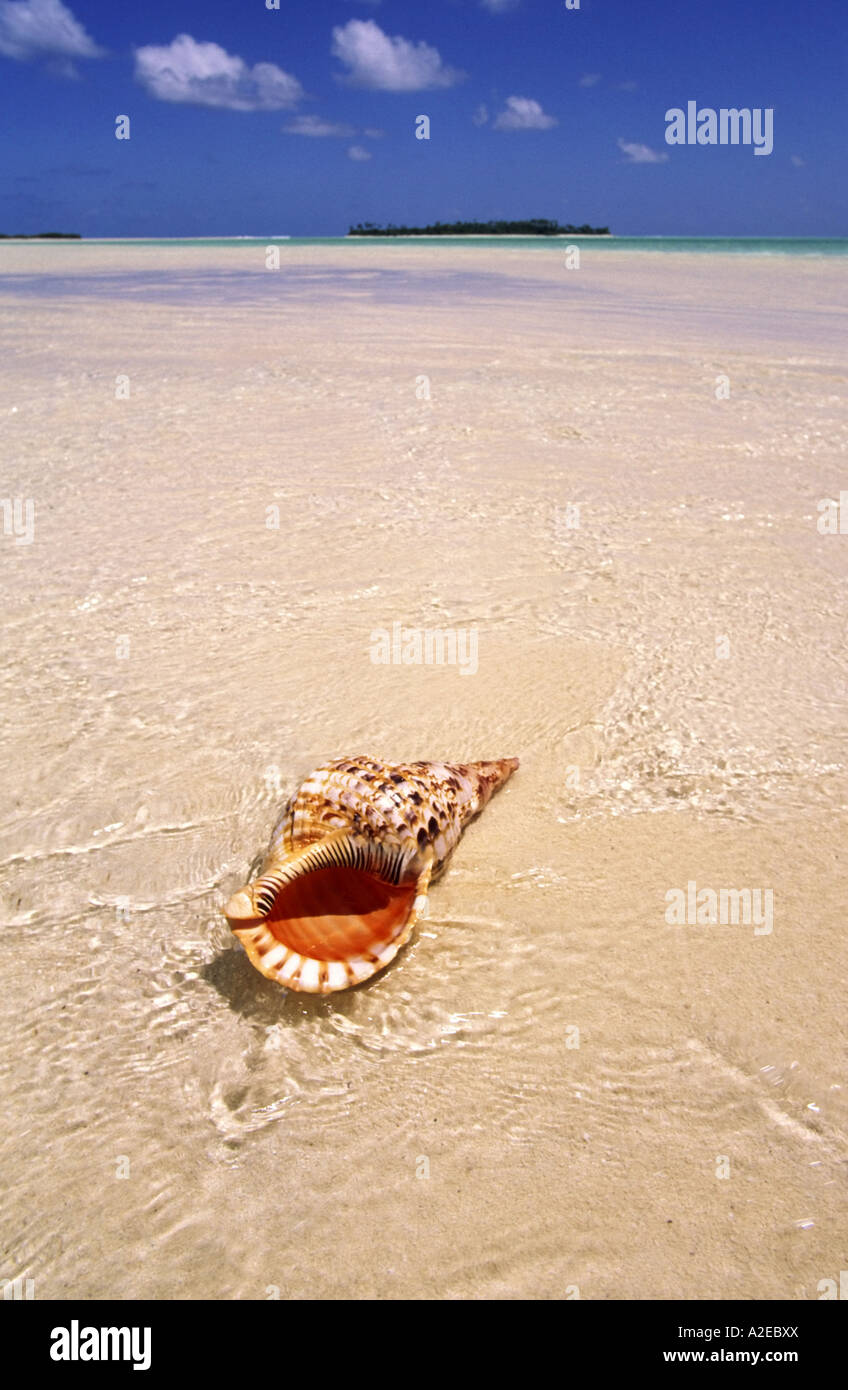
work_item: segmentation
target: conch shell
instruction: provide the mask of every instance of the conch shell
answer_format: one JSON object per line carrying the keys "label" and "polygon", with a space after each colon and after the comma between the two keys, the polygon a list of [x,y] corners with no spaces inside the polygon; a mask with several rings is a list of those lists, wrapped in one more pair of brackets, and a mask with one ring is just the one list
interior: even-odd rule
{"label": "conch shell", "polygon": [[231,928],[243,944],[252,963],[264,976],[297,991],[325,994],[360,984],[388,965],[408,939],[419,914],[426,908],[428,886],[443,870],[465,827],[518,766],[517,758],[462,764],[427,762],[395,765],[364,756],[335,760],[314,771],[291,797],[274,831],[258,877],[231,897],[224,912]]}

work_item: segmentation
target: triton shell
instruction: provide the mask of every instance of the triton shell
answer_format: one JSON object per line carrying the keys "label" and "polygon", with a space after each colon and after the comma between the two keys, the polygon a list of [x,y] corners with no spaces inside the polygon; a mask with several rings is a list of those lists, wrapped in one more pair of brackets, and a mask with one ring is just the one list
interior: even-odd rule
{"label": "triton shell", "polygon": [[224,911],[230,926],[244,946],[253,965],[265,976],[294,990],[325,995],[361,983],[388,965],[409,937],[417,918],[426,907],[429,883],[443,871],[466,826],[519,765],[515,758],[464,764],[422,762],[395,765],[362,756],[333,761],[314,771],[291,797],[276,827],[258,877],[231,897]]}

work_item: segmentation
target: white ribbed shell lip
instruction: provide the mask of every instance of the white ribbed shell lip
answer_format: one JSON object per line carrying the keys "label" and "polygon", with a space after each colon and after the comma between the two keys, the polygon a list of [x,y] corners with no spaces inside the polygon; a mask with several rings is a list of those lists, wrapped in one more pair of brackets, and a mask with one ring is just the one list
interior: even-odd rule
{"label": "white ribbed shell lip", "polygon": [[[363,836],[340,830],[267,868],[263,875],[231,896],[224,911],[231,928],[243,944],[252,963],[264,976],[297,991],[325,994],[360,984],[387,966],[407,941],[427,898],[419,890],[422,875],[406,871],[415,854],[386,847]],[[345,893],[351,900],[350,912],[343,911]],[[425,873],[429,882],[430,853]]]}

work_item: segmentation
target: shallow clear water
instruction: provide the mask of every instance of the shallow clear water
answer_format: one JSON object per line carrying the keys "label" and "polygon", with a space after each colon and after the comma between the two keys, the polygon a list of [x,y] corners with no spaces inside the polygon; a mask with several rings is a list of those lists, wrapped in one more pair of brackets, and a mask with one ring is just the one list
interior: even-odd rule
{"label": "shallow clear water", "polygon": [[[37,274],[58,277],[50,294],[7,287],[1,314],[6,495],[34,501],[33,543],[1,537],[4,606],[0,711],[7,754],[0,845],[6,976],[2,1015],[4,1277],[33,1276],[40,1297],[497,1297],[558,1297],[576,1283],[583,1297],[811,1297],[842,1260],[848,1119],[839,1041],[844,1032],[845,538],[818,531],[819,501],[840,496],[845,450],[844,289],[836,263],[688,258],[585,257],[577,282],[539,258],[372,247],[364,254],[376,274],[352,295],[347,255],[302,248],[287,285],[253,269],[254,248],[193,251],[187,268],[120,248],[86,248],[78,283],[110,293],[70,293],[69,249],[38,248]],[[369,986],[321,1001],[290,995],[256,974],[221,917],[293,785],[324,758],[363,751],[394,759],[520,756],[522,767],[466,834],[410,948]],[[372,663],[372,632],[394,624],[478,631],[478,669]],[[774,928],[666,921],[667,893],[688,884],[774,891]],[[28,246],[7,257],[8,275],[27,275]],[[432,293],[441,276],[464,286],[458,295]]]}
{"label": "shallow clear water", "polygon": [[288,246],[294,251],[304,247],[358,248],[364,245],[396,246],[406,248],[420,245],[422,249],[467,247],[471,249],[542,250],[561,253],[565,243],[602,250],[619,251],[647,250],[664,252],[805,255],[848,255],[848,238],[734,237],[672,237],[583,236],[576,234],[568,237],[477,237],[471,236],[294,238],[271,235],[267,237],[136,239],[85,239],[85,244],[166,247],[178,246],[219,248],[223,246],[242,247],[247,242]]}

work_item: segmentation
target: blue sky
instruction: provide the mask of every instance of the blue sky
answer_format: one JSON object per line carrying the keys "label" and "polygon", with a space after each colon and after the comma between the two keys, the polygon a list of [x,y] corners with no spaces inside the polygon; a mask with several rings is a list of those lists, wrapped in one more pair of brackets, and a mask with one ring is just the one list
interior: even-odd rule
{"label": "blue sky", "polygon": [[[577,11],[556,0],[285,0],[274,10],[263,0],[68,0],[0,0],[0,232],[77,231],[90,236],[341,235],[357,220],[416,224],[438,220],[543,217],[608,226],[619,235],[848,235],[848,184],[845,155],[848,6],[845,0],[581,0]],[[774,150],[758,157],[751,146],[668,146],[664,113],[692,100],[702,107],[773,108]],[[114,138],[118,115],[130,117],[130,140]],[[430,119],[430,140],[415,139],[416,117]]]}

